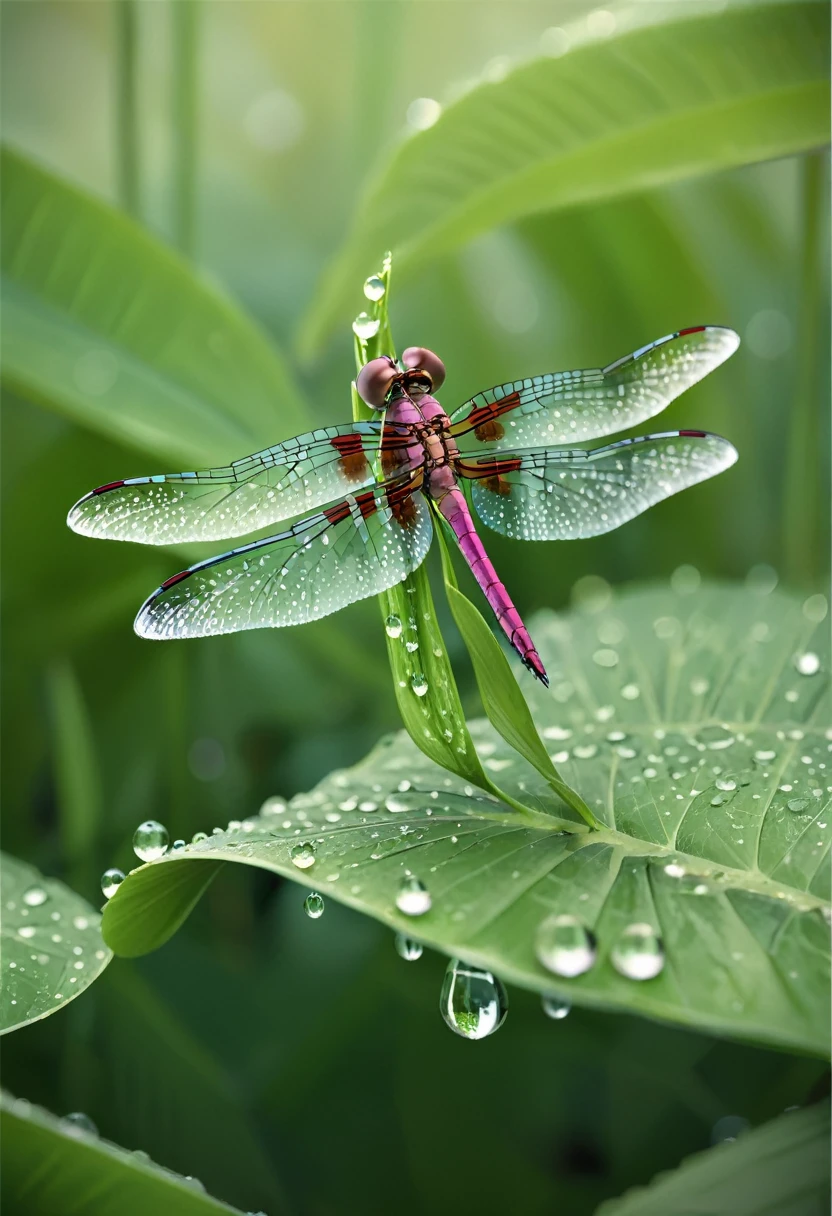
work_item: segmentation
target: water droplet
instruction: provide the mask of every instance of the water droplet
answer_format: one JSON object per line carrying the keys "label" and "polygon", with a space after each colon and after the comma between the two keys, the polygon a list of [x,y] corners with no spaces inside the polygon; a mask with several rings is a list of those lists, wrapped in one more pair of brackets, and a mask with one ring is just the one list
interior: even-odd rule
{"label": "water droplet", "polygon": [[182,839],[178,839],[173,842],[172,848],[177,851],[182,850],[186,847],[186,842]]}
{"label": "water droplet", "polygon": [[315,849],[313,843],[308,842],[300,842],[291,849],[290,856],[292,863],[298,868],[302,870],[310,868],[315,863]]}
{"label": "water droplet", "polygon": [[630,683],[624,686],[621,690],[621,696],[626,700],[632,701],[638,699],[640,695],[640,690],[637,684]]}
{"label": "water droplet", "polygon": [[764,766],[772,761],[776,758],[776,751],[773,749],[758,749],[753,756],[754,763],[760,766]]}
{"label": "water droplet", "polygon": [[796,798],[788,800],[787,805],[788,809],[793,812],[798,814],[803,813],[809,809],[810,803],[808,799],[802,798]]}
{"label": "water droplet", "polygon": [[380,320],[375,318],[371,318],[367,313],[362,311],[354,320],[352,326],[353,331],[358,338],[362,341],[367,341],[372,338],[378,333],[380,326]]}
{"label": "water droplet", "polygon": [[413,653],[419,649],[419,643],[417,639],[412,639],[405,642],[405,647],[408,653]]}
{"label": "water droplet", "polygon": [[594,936],[577,918],[569,914],[560,914],[547,917],[538,928],[535,941],[535,953],[541,964],[553,973],[565,977],[573,978],[589,970],[596,960],[596,944]]}
{"label": "water droplet", "polygon": [[420,697],[426,695],[428,688],[428,683],[424,674],[420,672],[414,672],[411,677],[410,681],[411,687],[415,694]]}
{"label": "water droplet", "polygon": [[43,905],[49,898],[46,890],[40,886],[33,886],[25,891],[22,898],[24,903],[29,907],[37,907]]}
{"label": "water droplet", "polygon": [[105,871],[101,878],[101,890],[106,899],[110,899],[115,893],[120,885],[124,881],[125,875],[121,870],[114,868],[110,868]]}
{"label": "water droplet", "polygon": [[628,926],[621,935],[612,950],[610,956],[612,964],[621,975],[627,978],[640,981],[654,978],[663,970],[665,958],[661,939],[648,923],[636,923]]}
{"label": "water droplet", "polygon": [[827,614],[828,608],[826,597],[822,594],[817,594],[811,596],[805,600],[802,606],[803,615],[809,620],[815,623],[819,623],[824,620]]}
{"label": "water droplet", "polygon": [[442,108],[440,103],[432,98],[421,97],[413,100],[408,106],[406,114],[408,126],[417,131],[428,129],[437,121],[441,113]]}
{"label": "water droplet", "polygon": [[720,1143],[733,1142],[750,1127],[749,1121],[743,1117],[734,1115],[726,1115],[717,1120],[711,1131],[711,1144],[716,1145]]}
{"label": "water droplet", "polygon": [[798,672],[802,675],[810,676],[816,674],[820,669],[820,660],[817,654],[810,652],[806,652],[795,656],[794,664]]}
{"label": "water droplet", "polygon": [[711,750],[723,750],[735,744],[735,735],[722,725],[713,725],[702,728],[697,735],[697,740],[707,748]]}
{"label": "water droplet", "polygon": [[710,683],[705,677],[695,677],[691,679],[689,687],[691,692],[695,696],[703,696],[709,691]]}
{"label": "water droplet", "polygon": [[502,982],[491,973],[465,964],[453,958],[447,968],[443,982],[440,999],[440,1010],[447,1025],[458,1035],[473,1040],[480,1040],[495,1032],[502,1024],[508,1012],[508,997]]}
{"label": "water droplet", "polygon": [[576,759],[592,759],[597,753],[597,745],[593,744],[576,745],[573,750],[573,754]]}
{"label": "water droplet", "polygon": [[676,879],[685,877],[686,872],[685,867],[677,862],[670,862],[664,866],[664,872],[670,877]]}
{"label": "water droplet", "polygon": [[372,275],[364,282],[363,291],[366,298],[373,302],[377,302],[382,299],[385,294],[386,288],[383,279],[377,275]]}
{"label": "water droplet", "polygon": [[727,777],[720,777],[715,780],[716,788],[724,792],[732,792],[737,790],[737,783],[733,778]]}
{"label": "water droplet", "polygon": [[133,851],[142,862],[151,862],[163,856],[168,849],[169,836],[166,828],[159,822],[152,820],[148,820],[139,825],[134,834],[133,841]]}
{"label": "water droplet", "polygon": [[571,1010],[572,1006],[571,1001],[556,997],[543,994],[541,998],[541,1004],[543,1011],[549,1019],[558,1020],[565,1019]]}
{"label": "water droplet", "polygon": [[387,634],[392,640],[400,637],[402,633],[402,624],[401,620],[398,616],[393,614],[387,617],[385,623],[385,630]]}
{"label": "water droplet", "polygon": [[423,883],[416,876],[411,875],[402,879],[395,900],[397,908],[407,916],[421,916],[430,910],[432,903],[431,895]]}
{"label": "water droplet", "polygon": [[200,831],[198,831],[193,834],[192,839],[192,843],[196,844],[207,839],[207,833]]}
{"label": "water droplet", "polygon": [[418,960],[422,955],[423,951],[423,947],[421,943],[398,932],[395,936],[395,948],[400,957],[409,962]]}
{"label": "water droplet", "polygon": [[325,902],[322,896],[316,892],[312,892],[305,898],[303,906],[307,916],[312,919],[317,919],[321,917],[325,909]]}
{"label": "water droplet", "polygon": [[89,1116],[82,1112],[72,1112],[64,1116],[60,1121],[61,1130],[70,1135],[75,1136],[86,1134],[98,1137],[98,1130],[94,1122]]}
{"label": "water droplet", "polygon": [[700,587],[701,577],[699,572],[693,565],[680,565],[672,574],[670,578],[671,587],[678,595],[686,595],[694,593]]}

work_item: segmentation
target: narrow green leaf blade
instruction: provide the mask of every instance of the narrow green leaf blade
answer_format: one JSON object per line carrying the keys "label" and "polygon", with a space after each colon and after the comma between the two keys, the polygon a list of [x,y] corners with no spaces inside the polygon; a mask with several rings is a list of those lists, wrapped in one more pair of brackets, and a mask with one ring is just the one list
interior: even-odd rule
{"label": "narrow green leaf blade", "polygon": [[112,957],[101,938],[99,914],[83,899],[59,881],[43,877],[35,868],[5,853],[0,855],[0,877],[3,895],[2,938],[2,979],[0,983],[0,1034],[4,1034],[50,1015],[82,993],[102,972]]}
{"label": "narrow green leaf blade", "polygon": [[399,273],[407,273],[489,229],[538,212],[552,212],[723,169],[801,152],[824,145],[829,139],[829,9],[821,0],[730,1],[717,7],[682,5],[617,7],[612,37],[594,37],[583,22],[567,29],[567,53],[521,64],[498,83],[485,81],[447,107],[434,126],[404,141],[394,152],[370,188],[338,258],[326,276],[306,318],[299,340],[306,353],[316,350],[347,311],[354,283],[383,247],[394,249]]}
{"label": "narrow green leaf blade", "polygon": [[658,1176],[647,1188],[640,1188],[601,1205],[595,1216],[689,1216],[693,1213],[738,1216],[807,1216],[828,1209],[830,1185],[830,1163],[829,1152],[830,1114],[827,1102],[781,1116],[763,1126],[743,1134],[736,1142],[721,1144],[682,1163],[678,1169]]}
{"label": "narrow green leaf blade", "polygon": [[198,1184],[72,1125],[67,1125],[47,1111],[4,1093],[0,1110],[2,1129],[2,1196],[5,1209],[21,1216],[72,1216],[83,1211],[84,1216],[110,1216],[116,1210],[120,1216],[144,1216],[153,1210],[169,1216],[201,1216],[239,1211],[206,1194]]}
{"label": "narrow green leaf blade", "polygon": [[197,277],[188,264],[128,217],[45,172],[14,151],[2,151],[2,230],[3,382],[18,394],[176,468],[227,463],[302,428],[304,412],[287,370],[274,348],[232,301]]}
{"label": "narrow green leaf blade", "polygon": [[[166,936],[156,906],[167,882],[176,887],[184,870],[223,860],[262,866],[310,886],[454,957],[484,966],[511,982],[589,1006],[633,1012],[720,1034],[826,1056],[829,1050],[829,940],[832,803],[828,787],[829,645],[818,596],[805,601],[733,586],[693,589],[686,584],[672,588],[649,588],[589,602],[568,616],[541,614],[534,622],[534,636],[552,680],[551,691],[533,690],[532,712],[543,739],[557,746],[557,765],[605,826],[594,832],[559,818],[552,788],[485,722],[469,724],[476,749],[512,800],[530,808],[524,815],[432,765],[403,733],[385,741],[355,769],[334,773],[311,792],[278,807],[269,804],[238,831],[220,834],[129,875],[104,913],[105,938],[116,952],[149,950]],[[538,960],[537,935],[545,917],[575,915],[597,939],[596,963],[574,979],[548,969]],[[619,972],[611,957],[626,927],[646,923],[663,940],[665,964],[659,975],[641,983]],[[433,897],[430,909],[416,920],[395,904],[400,882],[408,872],[422,879]],[[313,866],[298,869],[291,852],[303,840],[314,846]],[[172,901],[168,913],[172,927],[188,910]],[[194,887],[182,888],[192,905]]]}

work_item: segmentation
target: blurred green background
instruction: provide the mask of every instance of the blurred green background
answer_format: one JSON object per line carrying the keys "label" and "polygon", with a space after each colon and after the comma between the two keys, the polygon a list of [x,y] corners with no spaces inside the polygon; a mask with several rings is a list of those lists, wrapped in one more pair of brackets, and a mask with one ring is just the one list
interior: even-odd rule
{"label": "blurred green background", "polygon": [[[821,1065],[626,1018],[576,1010],[563,1022],[547,1022],[534,995],[512,991],[510,1020],[499,1035],[474,1047],[448,1033],[436,1010],[444,959],[399,960],[386,930],[331,902],[320,923],[304,918],[299,887],[230,866],[173,943],[138,964],[116,960],[84,1000],[17,1035],[3,1060],[7,1087],[58,1112],[85,1109],[106,1136],[204,1182],[213,1193],[244,1208],[311,1213],[564,1211],[578,1215],[711,1143],[714,1124],[728,1114],[759,1124],[823,1086]],[[522,612],[567,605],[574,581],[590,573],[616,583],[664,578],[684,562],[715,578],[741,579],[762,563],[799,590],[825,587],[828,546],[828,159],[821,154],[767,163],[520,223],[480,237],[395,286],[391,313],[399,343],[432,346],[447,363],[446,406],[502,379],[605,362],[677,328],[710,321],[735,327],[744,343],[730,363],[670,407],[660,427],[700,427],[726,434],[741,451],[738,466],[605,537],[571,545],[525,546],[488,534],[488,549]],[[91,486],[152,470],[146,457],[7,392],[3,416],[4,709],[3,848],[66,880],[95,904],[101,870],[132,863],[131,833],[142,818],[161,818],[174,838],[251,814],[269,794],[291,795],[359,757],[398,723],[376,605],[368,601],[306,628],[154,647],[132,635],[132,617],[143,596],[182,564],[172,554],[88,542],[65,529],[66,509]],[[353,341],[347,324],[314,362],[295,357],[299,322],[343,237],[368,177],[418,117],[417,97],[449,101],[477,77],[499,78],[509,61],[538,55],[551,29],[590,12],[584,2],[208,2],[198,5],[148,0],[134,6],[138,168],[133,198],[141,221],[162,238],[190,245],[195,261],[250,311],[288,358],[313,426],[348,418]],[[3,138],[50,170],[109,202],[123,202],[118,117],[124,87],[117,5],[89,0],[4,0],[1,10]],[[176,189],[175,115],[182,115],[182,25],[194,35],[196,149],[194,222],[183,227]],[[477,713],[468,663],[450,624],[447,637],[466,702]],[[288,437],[275,400],[274,441]]]}

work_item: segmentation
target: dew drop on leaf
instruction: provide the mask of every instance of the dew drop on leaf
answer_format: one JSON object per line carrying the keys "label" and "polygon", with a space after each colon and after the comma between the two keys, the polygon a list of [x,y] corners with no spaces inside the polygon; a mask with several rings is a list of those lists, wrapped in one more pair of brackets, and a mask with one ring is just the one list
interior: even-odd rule
{"label": "dew drop on leaf", "polygon": [[628,926],[622,933],[613,947],[610,957],[614,968],[624,977],[639,981],[653,979],[663,970],[665,958],[661,939],[648,923],[635,923]]}
{"label": "dew drop on leaf", "polygon": [[378,333],[380,326],[380,319],[372,318],[365,312],[361,312],[355,319],[352,324],[353,331],[360,340],[366,341],[372,338]]}
{"label": "dew drop on leaf", "polygon": [[396,614],[391,614],[386,618],[385,625],[385,630],[387,634],[392,640],[400,637],[402,632],[402,623],[400,618]]}
{"label": "dew drop on leaf", "polygon": [[101,878],[101,889],[106,899],[110,900],[124,880],[125,876],[121,870],[114,868],[110,868],[105,871]]}
{"label": "dew drop on leaf", "polygon": [[373,302],[377,302],[384,297],[386,289],[384,281],[377,275],[373,275],[368,277],[364,284],[363,291],[365,298]]}
{"label": "dew drop on leaf", "polygon": [[36,885],[27,889],[22,896],[23,903],[30,907],[37,907],[43,905],[48,899],[48,893],[43,887]]}
{"label": "dew drop on leaf", "polygon": [[167,829],[158,821],[148,820],[140,824],[134,833],[133,842],[133,851],[142,862],[152,862],[163,856],[168,848],[169,837]]}
{"label": "dew drop on leaf", "polygon": [[97,1127],[91,1118],[83,1112],[71,1112],[60,1120],[61,1129],[67,1134],[74,1136],[84,1135],[99,1136]]}
{"label": "dew drop on leaf", "polygon": [[572,1006],[570,1001],[557,997],[544,994],[541,998],[541,1004],[543,1011],[547,1017],[553,1020],[561,1020],[567,1017],[571,1010]]}
{"label": "dew drop on leaf", "polygon": [[309,868],[315,863],[315,850],[314,845],[310,842],[300,842],[291,848],[290,858],[293,864],[299,869],[304,870]]}
{"label": "dew drop on leaf", "polygon": [[816,674],[820,669],[820,660],[817,654],[813,652],[805,652],[795,656],[794,663],[797,670],[801,675],[810,676]]}
{"label": "dew drop on leaf", "polygon": [[407,916],[421,916],[430,910],[432,903],[431,895],[425,885],[416,876],[410,875],[402,879],[395,900],[397,908]]}
{"label": "dew drop on leaf", "polygon": [[422,956],[423,950],[422,944],[404,934],[398,933],[395,936],[395,948],[400,957],[409,962],[418,960]]}
{"label": "dew drop on leaf", "polygon": [[508,997],[504,986],[500,980],[491,973],[452,959],[449,964],[443,981],[440,998],[440,1010],[447,1025],[458,1035],[473,1040],[483,1039],[496,1031],[503,1023],[508,1011]]}
{"label": "dew drop on leaf", "polygon": [[428,690],[428,683],[424,674],[420,672],[414,672],[411,677],[410,682],[412,690],[417,696],[421,697],[425,696]]}
{"label": "dew drop on leaf", "polygon": [[547,916],[538,927],[535,942],[535,953],[541,964],[553,973],[565,977],[573,978],[589,970],[596,960],[596,944],[594,936],[575,916],[568,914]]}

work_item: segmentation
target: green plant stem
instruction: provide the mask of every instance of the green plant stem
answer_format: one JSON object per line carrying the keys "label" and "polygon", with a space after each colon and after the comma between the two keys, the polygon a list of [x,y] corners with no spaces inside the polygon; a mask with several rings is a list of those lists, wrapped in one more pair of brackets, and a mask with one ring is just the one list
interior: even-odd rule
{"label": "green plant stem", "polygon": [[135,217],[141,217],[138,113],[138,74],[137,70],[138,6],[135,0],[114,0],[114,15],[116,46],[116,145],[115,152],[118,201],[123,209]]}
{"label": "green plant stem", "polygon": [[173,123],[173,205],[174,209],[173,226],[174,242],[184,255],[193,258],[195,250],[195,240],[198,89],[197,62],[198,20],[198,0],[172,0],[173,80],[172,113]]}
{"label": "green plant stem", "polygon": [[820,395],[820,349],[824,282],[827,269],[821,257],[821,226],[827,216],[824,201],[828,167],[827,154],[818,152],[806,157],[802,167],[803,243],[800,277],[799,339],[794,354],[795,386],[792,402],[786,469],[783,485],[782,567],[789,581],[800,586],[809,587],[821,576],[820,521],[822,510],[819,463],[821,406]]}

